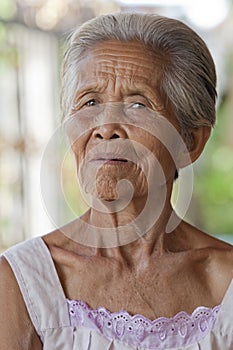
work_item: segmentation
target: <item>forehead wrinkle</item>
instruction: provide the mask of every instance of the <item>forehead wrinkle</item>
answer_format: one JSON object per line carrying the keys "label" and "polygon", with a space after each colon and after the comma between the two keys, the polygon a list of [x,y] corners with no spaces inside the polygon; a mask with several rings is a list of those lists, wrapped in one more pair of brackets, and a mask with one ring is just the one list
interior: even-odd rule
{"label": "forehead wrinkle", "polygon": [[[77,93],[81,91],[103,93],[107,88],[110,93],[110,90],[128,94],[136,91],[139,93],[146,93],[150,91],[150,95],[155,99],[155,89],[158,87],[161,76],[161,62],[156,58],[152,52],[144,49],[140,46],[141,55],[135,56],[135,52],[133,47],[124,46],[123,48],[118,45],[116,49],[114,46],[98,46],[88,51],[86,56],[79,63],[79,74],[77,88]],[[110,88],[109,83],[113,86]]]}
{"label": "forehead wrinkle", "polygon": [[[83,81],[79,85],[77,90],[76,95],[80,97],[88,93],[104,93],[106,89],[110,88],[109,84],[112,83],[112,87],[115,86],[114,90],[118,89],[117,90],[128,95],[140,94],[144,94],[146,95],[149,91],[152,95],[154,92],[155,86],[152,88],[148,86],[149,80],[145,77],[140,77],[139,81],[130,75],[118,76],[106,74],[103,73],[102,76],[98,75],[97,79],[93,79],[91,83],[91,81]],[[144,83],[146,85],[146,89],[145,87]]]}
{"label": "forehead wrinkle", "polygon": [[154,76],[155,82],[157,82],[158,75],[157,75],[155,70],[154,74],[149,68],[146,71],[151,74],[145,74],[145,70],[142,72],[136,69],[132,69],[129,71],[127,67],[123,66],[123,65],[119,67],[109,66],[105,64],[101,63],[92,67],[92,71],[88,70],[88,75],[84,74],[84,77],[80,73],[79,80],[79,88],[83,88],[86,84],[86,89],[99,90],[101,85],[104,90],[109,80],[115,81],[117,79],[122,79],[122,83],[129,83],[132,85],[140,85],[147,84],[147,89],[151,85]]}
{"label": "forehead wrinkle", "polygon": [[148,59],[143,57],[137,57],[135,60],[135,55],[130,57],[121,55],[113,55],[109,53],[102,52],[100,55],[94,55],[93,53],[89,53],[85,60],[81,64],[83,63],[88,68],[87,72],[94,74],[102,74],[106,73],[111,74],[116,74],[116,72],[121,75],[125,76],[125,74],[129,74],[129,75],[133,73],[143,71],[139,75],[143,76],[148,73],[151,78],[151,74],[158,75],[159,72],[161,72],[161,63],[148,57]]}
{"label": "forehead wrinkle", "polygon": [[[161,71],[163,64],[161,60],[161,56],[155,53],[152,49],[147,47],[141,43],[135,42],[134,43],[130,42],[126,43],[113,41],[111,46],[111,42],[106,42],[96,46],[88,52],[89,59],[93,59],[96,60],[97,64],[102,63],[108,65],[112,65],[117,68],[122,66],[131,70],[136,69],[144,69],[151,73],[151,71]],[[135,57],[135,49],[139,51],[139,55],[137,52]]]}
{"label": "forehead wrinkle", "polygon": [[[91,49],[89,49],[79,63],[81,70],[81,80],[86,80],[87,76],[91,74],[93,78],[100,77],[107,78],[108,74],[110,79],[115,78],[115,76],[124,77],[128,76],[130,78],[143,78],[148,75],[146,82],[148,81],[152,82],[150,78],[154,77],[154,82],[158,82],[161,73],[162,63],[158,56],[152,50],[141,43],[135,42],[128,42],[108,41],[96,45]],[[136,51],[136,57],[135,54],[135,49]]]}
{"label": "forehead wrinkle", "polygon": [[121,61],[118,65],[114,65],[111,61],[110,65],[106,60],[105,62],[100,62],[96,64],[91,72],[89,71],[89,75],[92,75],[95,80],[100,78],[114,80],[117,78],[121,78],[123,79],[127,78],[130,80],[134,79],[145,83],[149,83],[153,82],[153,80],[157,82],[159,75],[156,69],[151,69],[151,67],[144,66],[142,71],[142,67],[137,64],[133,63],[127,64],[123,64]]}
{"label": "forehead wrinkle", "polygon": [[134,55],[127,55],[126,51],[120,54],[118,52],[115,54],[111,52],[101,52],[103,53],[97,55],[93,55],[98,63],[96,64],[108,64],[117,67],[123,64],[124,65],[131,67],[139,67],[144,68],[148,66],[148,67],[152,68],[152,66],[155,68],[161,66],[159,60],[155,60],[155,59],[156,58],[143,55],[144,56],[137,56],[135,61],[135,52]]}

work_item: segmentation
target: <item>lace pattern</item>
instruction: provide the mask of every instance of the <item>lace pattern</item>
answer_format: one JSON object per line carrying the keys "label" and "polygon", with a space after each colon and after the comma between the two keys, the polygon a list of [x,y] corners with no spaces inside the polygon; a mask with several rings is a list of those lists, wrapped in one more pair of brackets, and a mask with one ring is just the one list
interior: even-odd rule
{"label": "lace pattern", "polygon": [[127,312],[123,310],[119,312],[110,312],[103,307],[96,309],[91,309],[85,302],[81,301],[68,300],[68,305],[71,323],[72,326],[77,327],[83,326],[90,329],[94,329],[100,332],[108,338],[118,340],[135,347],[150,349],[165,349],[175,347],[187,346],[199,341],[207,335],[213,327],[219,311],[220,305],[213,308],[199,307],[190,315],[185,312],[180,312],[172,318],[160,317],[152,321],[141,315],[136,315],[132,316]]}

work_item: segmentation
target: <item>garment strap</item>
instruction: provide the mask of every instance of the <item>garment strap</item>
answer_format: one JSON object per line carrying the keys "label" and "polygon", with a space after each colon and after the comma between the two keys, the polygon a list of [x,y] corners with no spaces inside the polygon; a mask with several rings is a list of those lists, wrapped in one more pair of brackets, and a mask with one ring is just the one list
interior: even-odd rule
{"label": "garment strap", "polygon": [[232,318],[233,298],[233,279],[232,279],[223,299],[221,305],[220,311],[214,327],[214,331],[215,330],[221,329],[221,333],[224,334],[228,334],[232,333]]}
{"label": "garment strap", "polygon": [[9,262],[19,286],[30,317],[35,328],[42,341],[44,337],[44,332],[48,329],[64,327],[70,326],[69,316],[67,302],[54,265],[52,258],[48,249],[41,237],[37,237],[27,241],[16,245],[2,254]]}

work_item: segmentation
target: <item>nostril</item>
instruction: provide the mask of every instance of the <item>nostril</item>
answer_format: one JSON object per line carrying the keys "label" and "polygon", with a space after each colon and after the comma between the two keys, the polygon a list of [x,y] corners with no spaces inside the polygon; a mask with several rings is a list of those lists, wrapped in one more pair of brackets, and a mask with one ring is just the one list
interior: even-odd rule
{"label": "nostril", "polygon": [[103,139],[103,136],[99,133],[98,132],[95,136],[96,138]]}
{"label": "nostril", "polygon": [[108,125],[101,125],[94,130],[93,133],[93,137],[96,139],[102,140],[104,139],[108,140],[113,139],[124,138],[125,136],[125,132],[122,128],[121,126],[117,125],[110,124]]}
{"label": "nostril", "polygon": [[111,139],[116,139],[120,137],[118,134],[114,133],[110,138]]}
{"label": "nostril", "polygon": [[105,137],[107,136],[101,133],[96,133],[95,136],[96,138],[101,139],[107,138],[110,139],[116,139],[120,137],[117,133],[112,134],[110,137]]}

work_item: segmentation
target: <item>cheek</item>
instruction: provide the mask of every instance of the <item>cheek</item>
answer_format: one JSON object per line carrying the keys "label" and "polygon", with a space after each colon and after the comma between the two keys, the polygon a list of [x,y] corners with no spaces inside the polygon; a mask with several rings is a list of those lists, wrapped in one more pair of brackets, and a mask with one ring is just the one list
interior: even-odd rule
{"label": "cheek", "polygon": [[166,181],[167,182],[170,178],[173,181],[176,168],[174,160],[172,156],[168,150],[163,146],[161,149],[160,156],[159,154],[158,160],[162,170],[164,178]]}
{"label": "cheek", "polygon": [[[143,130],[142,128],[138,128],[134,133],[135,141],[139,142],[146,150],[147,148],[149,155],[151,152],[151,159],[155,158],[157,159],[157,163],[163,169],[164,173],[170,175],[170,172],[173,172],[175,167],[175,163],[178,164],[180,152],[179,149],[181,149],[182,139],[179,133],[173,124],[166,119],[161,117],[161,119],[155,119],[154,124],[151,120],[150,126],[147,125],[147,131]],[[155,164],[156,162],[153,160],[151,164]]]}
{"label": "cheek", "polygon": [[73,145],[71,148],[72,152],[72,156],[74,160],[75,164],[76,172],[78,172],[80,167],[80,164],[82,164],[83,155],[82,157],[83,152],[82,151],[78,145]]}
{"label": "cheek", "polygon": [[89,136],[87,135],[80,137],[76,140],[74,141],[70,141],[70,146],[73,153],[74,157],[75,158],[77,167],[79,167],[81,163],[85,160],[85,158],[87,151],[87,147]]}
{"label": "cheek", "polygon": [[84,154],[84,150],[80,146],[78,142],[77,142],[71,146],[72,151],[76,161],[77,162],[79,163],[82,159],[83,158],[82,155]]}
{"label": "cheek", "polygon": [[164,184],[166,182],[171,178],[173,178],[176,167],[175,168],[175,163],[172,156],[165,145],[162,144],[158,139],[154,138],[149,138],[147,135],[147,149],[148,147],[150,153],[150,157],[148,159],[149,174],[154,181],[158,185]]}
{"label": "cheek", "polygon": [[89,139],[90,139],[92,130],[87,128],[84,124],[80,118],[71,117],[71,118],[67,120],[64,126],[64,128],[66,135],[67,140],[71,149],[76,160],[76,162],[80,162],[84,159]]}

